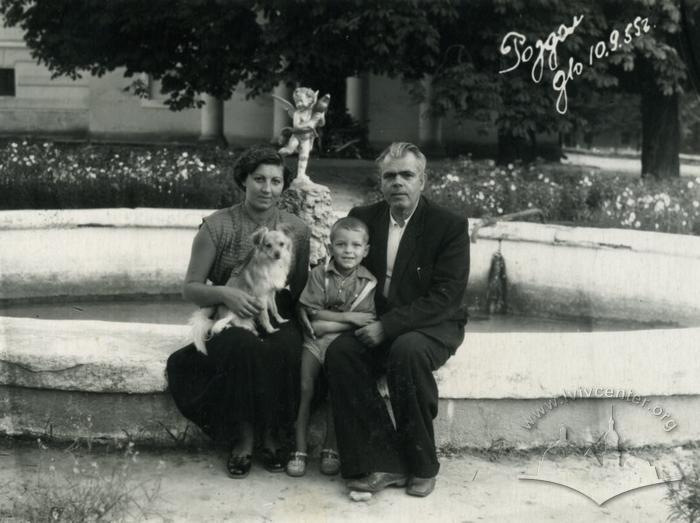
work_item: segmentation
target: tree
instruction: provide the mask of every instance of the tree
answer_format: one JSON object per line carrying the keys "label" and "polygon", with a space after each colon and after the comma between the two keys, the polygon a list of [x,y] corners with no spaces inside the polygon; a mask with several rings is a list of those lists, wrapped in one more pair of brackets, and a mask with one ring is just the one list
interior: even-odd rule
{"label": "tree", "polygon": [[[514,55],[504,56],[499,50],[507,33],[513,30],[524,36],[530,45],[544,38],[562,24],[572,25],[574,16],[585,15],[583,24],[574,31],[558,49],[558,62],[565,65],[570,57],[583,48],[586,35],[597,32],[597,25],[592,22],[594,13],[586,1],[560,2],[552,0],[539,0],[527,2],[516,0],[501,0],[488,2],[457,2],[459,13],[456,23],[441,30],[442,59],[433,74],[434,84],[432,106],[438,115],[453,113],[460,119],[474,119],[496,127],[498,135],[498,163],[506,163],[518,158],[529,160],[544,152],[537,142],[537,136],[544,133],[559,134],[568,132],[579,119],[577,112],[570,107],[563,115],[554,111],[558,95],[552,88],[553,72],[544,66],[540,76],[533,72],[533,59],[513,67],[517,60]],[[559,150],[556,146],[549,156],[559,158]],[[577,86],[580,91],[588,86],[584,84]],[[533,73],[538,77],[538,83],[532,80]],[[424,94],[418,91],[419,98]]]}
{"label": "tree", "polygon": [[457,15],[451,0],[413,1],[339,0],[335,1],[317,0],[294,2],[287,0],[260,0],[259,5],[264,20],[261,46],[257,49],[255,74],[250,78],[251,96],[268,91],[281,81],[294,83],[320,77],[335,79],[367,73],[383,74],[392,77],[398,76],[407,80],[418,80],[435,67],[440,53],[440,26]]}
{"label": "tree", "polygon": [[[678,95],[683,89],[686,79],[686,65],[680,57],[677,41],[681,22],[679,0],[600,0],[596,2],[541,0],[526,3],[521,0],[494,0],[460,5],[460,21],[456,30],[446,32],[442,43],[444,60],[435,76],[440,88],[433,90],[439,98],[433,105],[443,112],[451,110],[463,118],[479,118],[495,123],[499,136],[499,161],[509,161],[534,148],[537,133],[566,133],[574,127],[586,127],[586,101],[592,99],[594,90],[604,89],[638,94],[641,98],[642,132],[642,173],[660,177],[678,175],[679,130],[678,117]],[[574,32],[557,46],[557,64],[564,69],[570,58],[583,63],[582,74],[571,78],[567,84],[567,112],[562,115],[553,110],[559,94],[553,87],[554,73],[545,66],[540,83],[533,83],[531,76],[532,60],[503,75],[498,72],[513,65],[513,55],[504,58],[498,50],[503,37],[511,28],[526,37],[528,44],[543,39],[563,23],[569,25],[574,15],[584,17]],[[591,49],[598,42],[604,42],[609,54],[592,60]],[[652,31],[637,33],[636,27],[642,17],[648,17]],[[634,39],[624,43],[626,24],[633,24]],[[611,42],[615,37],[620,41],[613,52]]]}
{"label": "tree", "polygon": [[[261,32],[252,0],[229,2],[214,0],[125,0],[102,2],[98,0],[0,0],[0,14],[4,17],[6,26],[18,26],[25,31],[25,40],[34,58],[48,67],[54,76],[65,75],[75,79],[85,72],[99,76],[123,66],[127,78],[143,72],[162,82],[162,92],[169,95],[165,103],[173,110],[201,106],[198,93],[207,93],[224,100],[230,98],[237,86],[248,77],[250,60],[260,42]],[[136,82],[134,88],[137,94],[143,93],[143,86]]]}

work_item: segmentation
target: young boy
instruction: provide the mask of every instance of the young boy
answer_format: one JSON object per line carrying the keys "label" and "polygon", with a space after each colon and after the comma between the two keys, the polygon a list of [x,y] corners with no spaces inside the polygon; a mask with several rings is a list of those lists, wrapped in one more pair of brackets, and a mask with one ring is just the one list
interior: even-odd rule
{"label": "young boy", "polygon": [[[307,450],[307,433],[314,383],[323,363],[328,346],[341,332],[360,328],[375,320],[374,290],[377,280],[361,263],[369,251],[367,226],[361,221],[352,217],[340,218],[332,227],[330,235],[330,250],[331,258],[326,264],[315,267],[310,273],[306,286],[301,295],[300,302],[307,312],[315,337],[311,338],[305,333],[301,365],[301,399],[296,425],[296,449],[287,465],[287,473],[293,477],[303,476],[306,470]],[[335,437],[329,408],[327,415],[327,429],[326,440],[321,455],[321,472],[328,475],[338,474],[340,466],[339,456],[335,450]]]}

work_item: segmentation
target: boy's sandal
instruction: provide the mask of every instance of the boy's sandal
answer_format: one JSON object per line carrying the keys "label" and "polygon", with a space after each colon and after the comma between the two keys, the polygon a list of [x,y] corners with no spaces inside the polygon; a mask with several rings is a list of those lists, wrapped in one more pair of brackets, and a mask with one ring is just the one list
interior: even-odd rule
{"label": "boy's sandal", "polygon": [[307,453],[303,452],[294,452],[290,455],[290,459],[288,462],[286,467],[286,471],[289,476],[296,477],[300,477],[304,475],[306,471],[307,459]]}
{"label": "boy's sandal", "polygon": [[236,455],[232,452],[228,457],[226,465],[228,474],[231,478],[238,479],[242,479],[249,475],[252,464],[252,455]]}
{"label": "boy's sandal", "polygon": [[340,469],[340,461],[339,454],[335,450],[331,449],[323,449],[321,452],[321,462],[320,469],[322,474],[327,475],[335,475],[339,473]]}

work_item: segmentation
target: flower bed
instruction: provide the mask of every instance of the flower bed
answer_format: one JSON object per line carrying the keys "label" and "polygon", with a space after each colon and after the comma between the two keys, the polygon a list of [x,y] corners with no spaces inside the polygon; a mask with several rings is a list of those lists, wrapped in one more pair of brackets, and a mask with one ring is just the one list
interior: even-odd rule
{"label": "flower bed", "polygon": [[132,147],[82,144],[78,145],[9,141],[0,145],[0,209],[100,208],[107,207],[163,207],[186,208],[218,208],[234,204],[240,197],[231,175],[231,167],[235,159],[234,151],[211,147]]}
{"label": "flower bed", "polygon": [[468,157],[440,163],[429,169],[429,186],[427,194],[433,199],[461,214],[471,217],[496,216],[535,207],[542,210],[548,222],[611,228],[628,228],[653,231],[689,234],[700,234],[700,178],[680,178],[660,181],[603,172],[587,167],[553,164],[544,164],[496,166],[492,160],[475,161]]}
{"label": "flower bed", "polygon": [[[236,154],[233,150],[214,147],[170,147],[61,144],[20,141],[0,142],[0,209],[30,209],[132,207],[217,208],[228,206],[240,200],[240,194],[233,181],[230,171]],[[492,160],[460,159],[430,164],[428,195],[433,199],[468,217],[496,216],[535,207],[543,210],[548,222],[587,226],[622,228],[700,235],[700,178],[683,178],[658,181],[600,171],[592,168],[549,163],[496,166]],[[368,196],[369,200],[378,199],[376,191]]]}

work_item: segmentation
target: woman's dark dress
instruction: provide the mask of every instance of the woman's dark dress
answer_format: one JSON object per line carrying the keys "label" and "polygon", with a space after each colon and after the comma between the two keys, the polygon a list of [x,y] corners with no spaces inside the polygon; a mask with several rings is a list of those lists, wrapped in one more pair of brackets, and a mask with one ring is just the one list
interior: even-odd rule
{"label": "woman's dark dress", "polygon": [[[278,292],[277,301],[280,314],[291,321],[279,325],[272,321],[280,330],[270,335],[263,334],[261,339],[245,329],[231,326],[207,342],[207,355],[199,353],[192,343],[169,356],[166,369],[170,391],[179,410],[213,439],[230,444],[235,436],[236,423],[245,421],[252,422],[255,426],[273,428],[291,424],[295,418],[299,389],[299,378],[302,337],[294,312],[294,303],[304,286],[308,271],[309,229],[298,217],[279,210],[266,225],[271,228],[281,222],[291,225],[294,232],[294,257],[288,281],[290,289]],[[210,234],[218,251],[208,278],[216,285],[224,285],[232,272],[241,270],[242,262],[252,246],[249,236],[259,225],[250,218],[240,204],[230,208],[219,211],[204,219],[203,225]]]}

